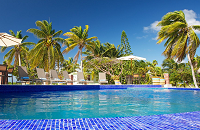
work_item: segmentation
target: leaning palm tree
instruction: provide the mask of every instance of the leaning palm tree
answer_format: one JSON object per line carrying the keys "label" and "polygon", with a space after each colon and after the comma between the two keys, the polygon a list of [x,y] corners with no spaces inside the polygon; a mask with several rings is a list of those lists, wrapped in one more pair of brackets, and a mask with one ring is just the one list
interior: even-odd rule
{"label": "leaning palm tree", "polygon": [[[11,47],[1,47],[1,52],[3,52],[8,48],[12,48],[5,54],[4,59],[5,59],[7,64],[10,66],[14,58],[14,67],[15,67],[23,60],[25,60],[26,64],[28,61],[27,57],[29,49],[27,46],[31,45],[35,45],[35,43],[29,42],[24,42],[28,37],[27,35],[23,37],[21,33],[23,31],[19,30],[21,31],[17,31],[16,35],[12,30],[9,30],[10,34],[15,37],[21,39],[22,39],[21,44],[19,45],[15,45]],[[19,60],[20,58],[20,62]]]}
{"label": "leaning palm tree", "polygon": [[93,40],[98,38],[96,36],[88,38],[88,34],[89,26],[87,25],[85,25],[85,29],[83,30],[81,26],[77,27],[76,25],[74,28],[70,29],[71,32],[68,32],[63,35],[68,37],[70,37],[66,39],[66,43],[68,47],[63,51],[63,53],[67,53],[72,50],[77,46],[79,50],[78,51],[74,58],[75,61],[77,61],[80,54],[81,56],[81,73],[82,71],[82,53],[83,49],[88,48],[88,50],[91,46],[88,45],[92,45],[95,43],[90,41],[92,41]]}
{"label": "leaning palm tree", "polygon": [[59,42],[63,43],[64,39],[59,37],[62,33],[62,31],[60,30],[56,32],[54,31],[56,30],[52,29],[52,22],[49,23],[45,20],[41,21],[36,21],[36,26],[40,28],[38,29],[32,28],[27,30],[27,31],[32,33],[40,39],[35,47],[31,50],[30,49],[29,57],[31,61],[31,67],[33,68],[37,66],[42,67],[46,70],[45,71],[49,72],[50,69],[54,68],[57,60],[55,60],[59,58],[59,61],[61,61],[61,63],[64,59],[62,54],[60,50],[61,48]]}
{"label": "leaning palm tree", "polygon": [[170,12],[163,16],[162,20],[159,22],[157,26],[161,26],[162,27],[158,34],[158,44],[166,40],[165,44],[163,45],[166,47],[164,52],[162,53],[168,58],[173,58],[177,59],[178,62],[181,62],[186,56],[187,54],[188,60],[189,62],[191,67],[193,78],[194,83],[196,88],[198,87],[197,85],[193,67],[191,60],[194,56],[198,47],[200,42],[198,37],[194,31],[195,29],[200,30],[200,25],[188,25],[185,19],[185,16],[183,12],[181,11],[177,11],[173,12]]}

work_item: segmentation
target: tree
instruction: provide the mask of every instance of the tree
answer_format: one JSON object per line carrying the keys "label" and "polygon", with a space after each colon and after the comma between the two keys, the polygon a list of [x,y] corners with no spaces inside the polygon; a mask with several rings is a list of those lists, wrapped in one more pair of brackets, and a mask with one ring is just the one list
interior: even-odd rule
{"label": "tree", "polygon": [[161,26],[162,27],[158,34],[158,44],[166,40],[165,44],[163,45],[166,47],[164,52],[162,53],[168,58],[173,58],[177,59],[178,62],[181,62],[186,56],[187,55],[191,68],[193,77],[193,81],[195,85],[196,88],[198,88],[196,81],[196,80],[193,67],[191,60],[194,56],[198,47],[200,42],[198,37],[194,31],[194,29],[200,30],[200,25],[188,25],[185,19],[185,16],[183,12],[181,11],[173,11],[175,12],[170,12],[163,16],[162,20],[159,22],[157,26]]}
{"label": "tree", "polygon": [[79,50],[78,51],[74,58],[76,62],[78,59],[79,55],[81,55],[81,73],[82,71],[82,65],[83,67],[82,62],[82,53],[83,49],[90,49],[92,44],[93,46],[94,44],[94,42],[90,42],[93,40],[98,38],[96,36],[88,38],[88,34],[89,26],[87,25],[85,25],[85,29],[83,30],[81,26],[77,27],[76,25],[74,28],[70,29],[71,32],[68,32],[63,35],[68,37],[70,37],[66,39],[66,43],[68,47],[63,51],[63,53],[67,53],[72,50],[77,46]]}
{"label": "tree", "polygon": [[60,30],[56,32],[54,31],[56,30],[52,29],[52,22],[49,23],[45,20],[41,21],[36,21],[36,26],[40,28],[38,29],[33,28],[26,30],[31,33],[32,33],[40,39],[37,44],[34,48],[30,50],[29,57],[29,58],[31,61],[31,67],[33,68],[37,66],[41,67],[45,69],[45,71],[49,72],[49,70],[55,67],[56,59],[58,59],[58,57],[61,62],[64,60],[62,53],[60,52],[61,47],[59,43],[63,43],[65,39],[58,37],[62,34],[62,30]]}
{"label": "tree", "polygon": [[80,66],[76,63],[74,63],[74,61],[72,57],[69,57],[69,60],[64,60],[63,64],[62,65],[62,70],[65,70],[69,73],[76,71],[74,70],[76,69]]}
{"label": "tree", "polygon": [[19,66],[19,55],[22,63],[23,60],[24,62],[25,60],[27,64],[28,60],[27,57],[29,49],[27,46],[30,45],[35,45],[35,43],[29,42],[24,42],[28,37],[27,35],[23,37],[21,33],[23,31],[19,30],[21,31],[17,31],[16,35],[12,30],[9,30],[10,34],[15,37],[21,39],[22,39],[22,41],[20,45],[16,45],[11,47],[1,47],[1,52],[3,52],[8,48],[12,48],[5,54],[4,59],[5,59],[7,64],[9,65],[7,66],[10,66],[14,58],[14,66],[15,68],[18,64]]}
{"label": "tree", "polygon": [[121,40],[121,46],[123,49],[122,54],[126,56],[129,55],[133,54],[131,50],[131,46],[129,44],[127,36],[124,30],[122,31]]}
{"label": "tree", "polygon": [[96,69],[102,72],[104,72],[110,76],[111,77],[118,77],[122,74],[122,70],[120,61],[118,60],[106,57],[100,58],[96,57],[98,58],[94,58],[89,61],[86,63],[85,63],[88,69],[89,67],[92,71],[92,69]]}
{"label": "tree", "polygon": [[106,50],[104,54],[104,57],[114,58],[118,58],[122,56],[123,56],[122,51],[122,49],[119,44],[117,47],[117,49],[114,44],[111,44],[107,42],[108,43],[104,43],[105,47],[104,45],[104,50]]}
{"label": "tree", "polygon": [[91,41],[95,43],[91,45],[88,45],[88,48],[82,53],[86,55],[87,55],[86,59],[91,60],[92,58],[99,57],[103,57],[104,55],[107,51],[107,50],[102,43],[98,40],[94,41]]}

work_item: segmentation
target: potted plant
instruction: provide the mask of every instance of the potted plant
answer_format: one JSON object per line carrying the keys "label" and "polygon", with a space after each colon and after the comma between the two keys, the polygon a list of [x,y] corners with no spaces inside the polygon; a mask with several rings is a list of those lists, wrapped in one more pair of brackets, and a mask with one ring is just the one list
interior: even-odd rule
{"label": "potted plant", "polygon": [[117,75],[113,75],[111,78],[114,80],[115,84],[115,85],[119,85],[120,84],[119,80],[119,76]]}

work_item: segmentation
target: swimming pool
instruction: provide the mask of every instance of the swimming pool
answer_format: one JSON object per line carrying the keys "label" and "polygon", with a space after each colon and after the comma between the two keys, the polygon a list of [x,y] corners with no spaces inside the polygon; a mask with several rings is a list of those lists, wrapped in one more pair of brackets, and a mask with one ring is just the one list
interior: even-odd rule
{"label": "swimming pool", "polygon": [[87,118],[110,117],[119,117],[140,116],[151,115],[166,114],[187,112],[200,111],[200,91],[192,90],[157,89],[133,88],[131,89],[91,90],[83,91],[57,91],[35,92],[4,93],[1,93],[0,98],[0,119],[54,119]]}

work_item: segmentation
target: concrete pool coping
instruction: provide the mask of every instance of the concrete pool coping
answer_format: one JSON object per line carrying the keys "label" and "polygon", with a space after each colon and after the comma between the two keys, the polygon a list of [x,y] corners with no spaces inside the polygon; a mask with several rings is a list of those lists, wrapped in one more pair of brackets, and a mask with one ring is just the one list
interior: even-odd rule
{"label": "concrete pool coping", "polygon": [[195,111],[197,112],[188,112],[182,113],[168,114],[158,115],[144,116],[126,117],[104,118],[89,118],[67,119],[47,119],[19,120],[0,120],[0,129],[16,129],[33,130],[37,129],[38,130],[66,130],[64,129],[71,130],[103,130],[101,129],[108,130],[116,130],[143,129],[151,129],[155,130],[160,129],[200,129],[200,111]]}

